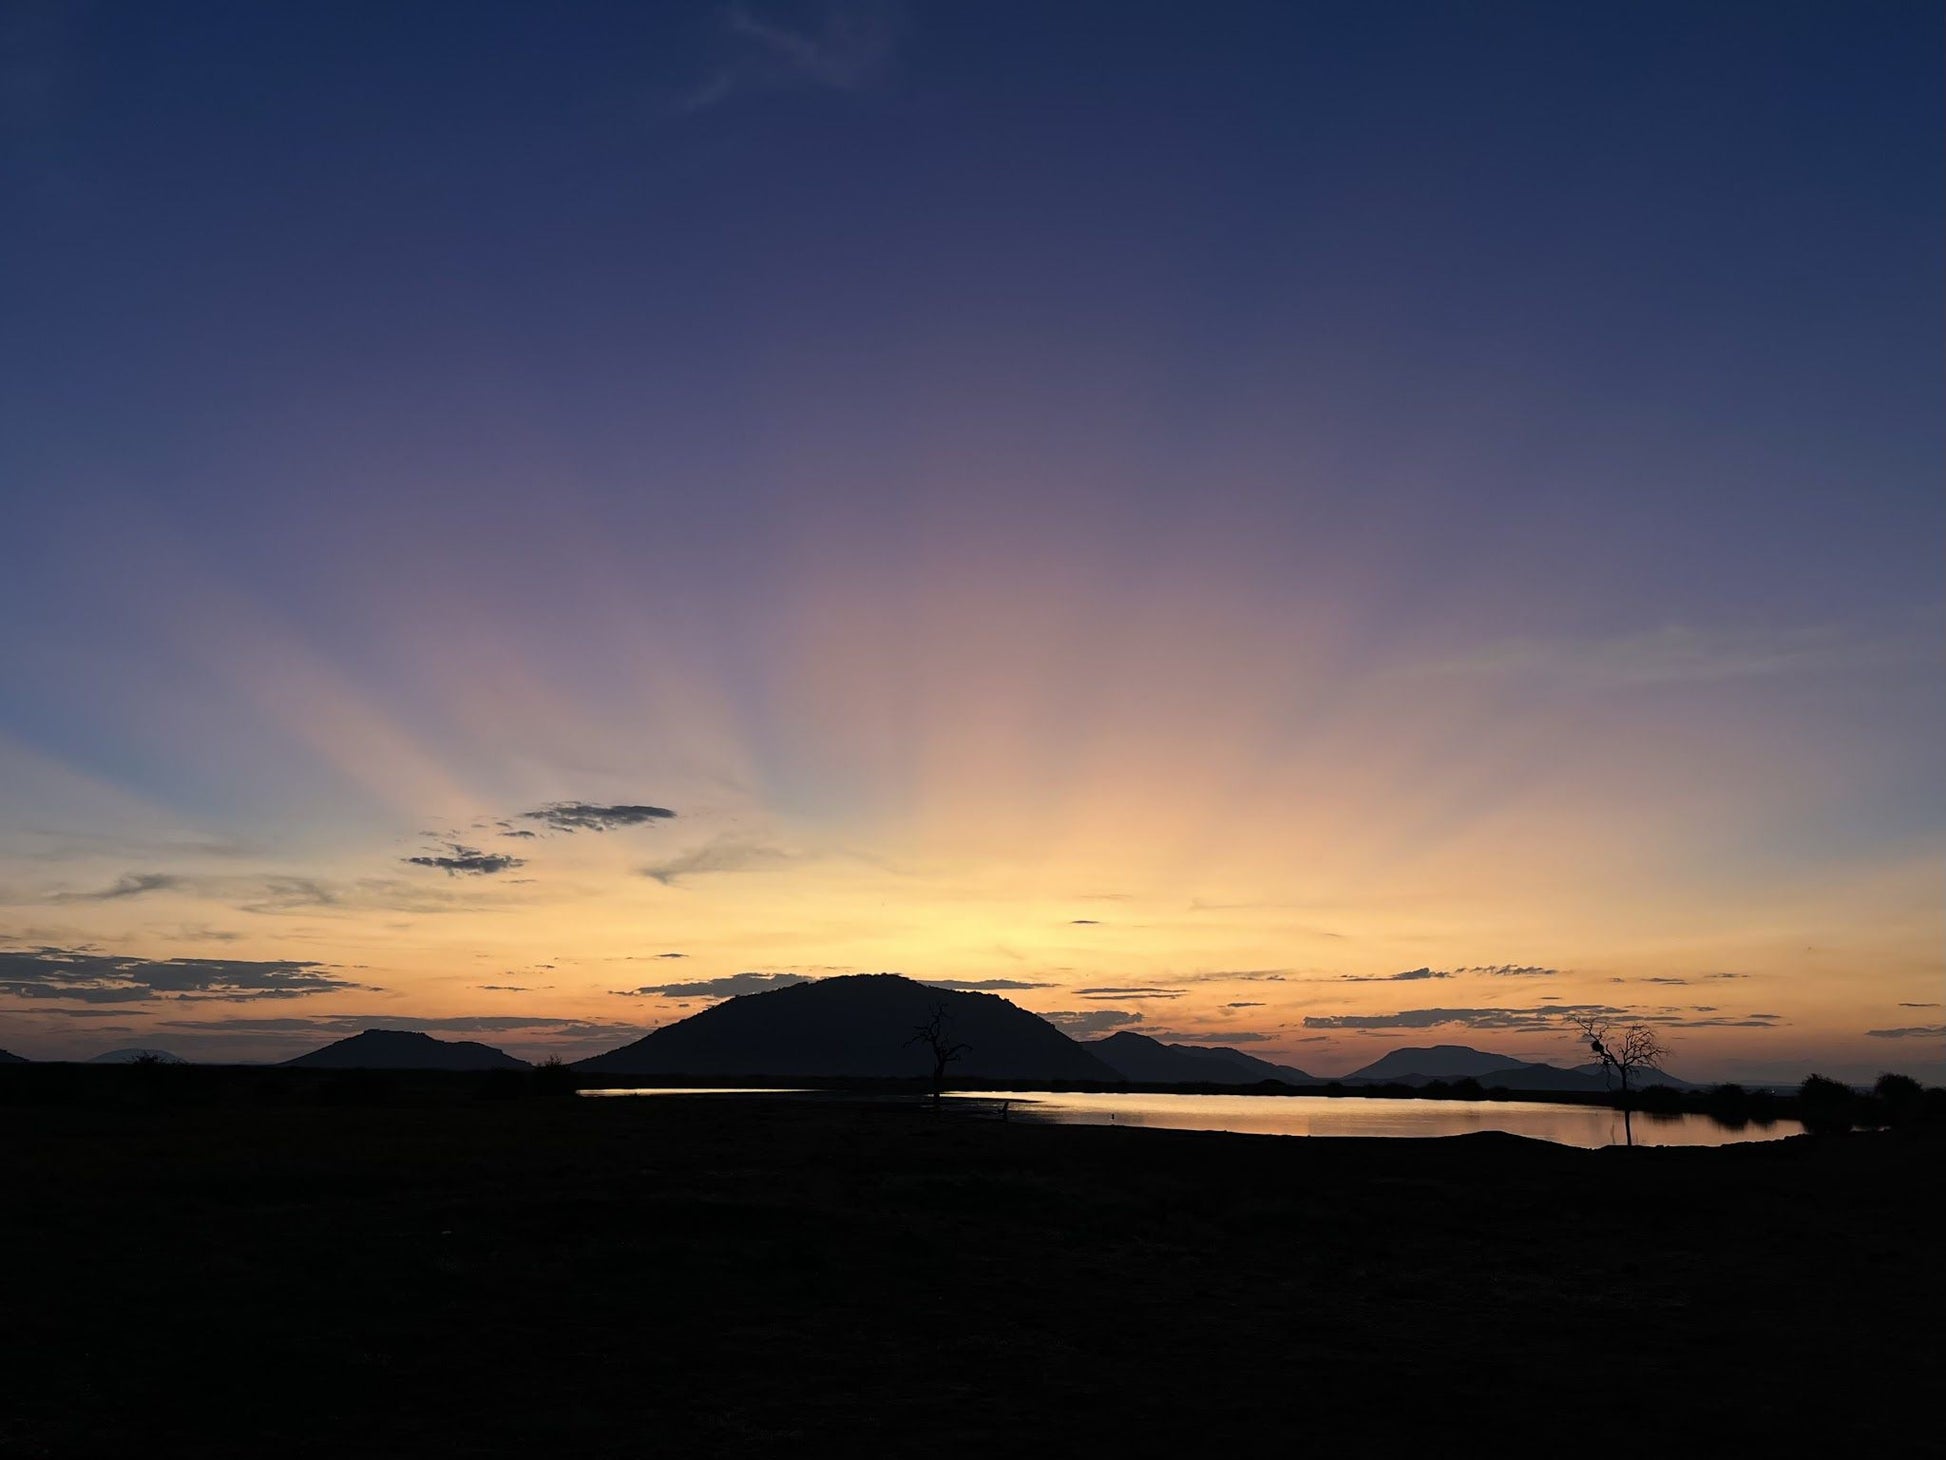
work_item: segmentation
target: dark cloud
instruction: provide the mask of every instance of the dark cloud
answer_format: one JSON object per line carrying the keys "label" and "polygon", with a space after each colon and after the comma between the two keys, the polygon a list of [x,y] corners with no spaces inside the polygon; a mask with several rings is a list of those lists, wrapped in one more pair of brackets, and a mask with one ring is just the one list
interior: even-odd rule
{"label": "dark cloud", "polygon": [[739,871],[790,860],[789,854],[777,848],[729,839],[719,839],[655,865],[643,868],[641,874],[666,886],[673,886],[680,879],[696,875]]}
{"label": "dark cloud", "polygon": [[520,813],[520,819],[539,822],[556,831],[571,833],[582,831],[602,832],[614,829],[646,825],[676,817],[676,812],[659,806],[630,804],[602,805],[578,801],[555,803],[537,810]]}
{"label": "dark cloud", "polygon": [[1071,926],[1095,926],[1099,925],[1099,920],[1093,919],[1074,919],[1069,921]]}
{"label": "dark cloud", "polygon": [[494,875],[526,865],[523,859],[504,854],[488,854],[459,843],[450,843],[451,855],[423,855],[402,859],[409,864],[442,870],[449,874]]}
{"label": "dark cloud", "polygon": [[1071,1037],[1080,1038],[1103,1034],[1116,1029],[1143,1022],[1144,1017],[1140,1012],[1103,1009],[1083,1011],[1059,1011],[1040,1013],[1040,1017],[1060,1028]]}
{"label": "dark cloud", "polygon": [[1216,1033],[1176,1031],[1150,1027],[1144,1031],[1151,1037],[1165,1042],[1179,1043],[1208,1048],[1219,1048],[1233,1045],[1270,1042],[1277,1037],[1270,1034],[1242,1031],[1224,1031]]}
{"label": "dark cloud", "polygon": [[1001,978],[970,980],[944,979],[920,979],[915,981],[930,987],[953,990],[987,992],[1037,990],[1055,986],[1047,983]]}
{"label": "dark cloud", "polygon": [[1946,1024],[1926,1026],[1911,1026],[1870,1030],[1866,1031],[1867,1036],[1880,1039],[1939,1038],[1946,1037]]}
{"label": "dark cloud", "polygon": [[185,879],[175,875],[158,873],[136,874],[125,874],[109,887],[91,891],[59,893],[48,899],[54,903],[99,902],[125,899],[157,891],[173,890],[185,886]]}
{"label": "dark cloud", "polygon": [[537,839],[540,834],[534,831],[525,829],[509,829],[498,832],[502,837],[516,839]]}
{"label": "dark cloud", "polygon": [[535,991],[535,986],[497,985],[480,985],[476,987],[482,991],[497,992],[519,992],[523,993]]}
{"label": "dark cloud", "polygon": [[1291,969],[1234,970],[1202,972],[1189,980],[1196,983],[1233,981],[1250,982],[1284,982],[1290,979],[1296,971]]}
{"label": "dark cloud", "polygon": [[1315,1029],[1423,1029],[1453,1024],[1479,1029],[1532,1031],[1555,1028],[1558,1020],[1573,1014],[1621,1016],[1627,1011],[1601,1005],[1547,1005],[1530,1008],[1433,1008],[1401,1011],[1389,1014],[1305,1016],[1303,1026]]}
{"label": "dark cloud", "polygon": [[1254,1008],[1265,1007],[1263,1003],[1256,1001],[1234,1001],[1224,1005],[1224,1007],[1233,1009]]}
{"label": "dark cloud", "polygon": [[1459,975],[1482,975],[1500,977],[1559,977],[1560,970],[1542,966],[1504,964],[1499,965],[1462,966],[1453,971]]}
{"label": "dark cloud", "polygon": [[664,960],[678,960],[687,958],[689,955],[682,952],[664,952],[653,956],[657,959]]}
{"label": "dark cloud", "polygon": [[1182,997],[1185,991],[1179,988],[1147,986],[1126,986],[1122,987],[1102,986],[1076,989],[1077,996],[1092,999],[1115,998],[1120,997],[1173,999]]}
{"label": "dark cloud", "polygon": [[634,1023],[566,1017],[528,1015],[417,1017],[386,1012],[283,1017],[243,1017],[210,1021],[179,1019],[157,1021],[155,1027],[215,1034],[232,1033],[280,1033],[307,1034],[327,1039],[357,1034],[373,1028],[456,1034],[503,1034],[524,1031],[586,1037],[634,1038],[644,1031]]}
{"label": "dark cloud", "polygon": [[695,998],[723,999],[815,981],[809,976],[791,972],[757,972],[751,971],[709,979],[640,987],[634,989],[612,991],[620,995],[631,997]]}
{"label": "dark cloud", "polygon": [[1919,1009],[1938,1008],[1942,1005],[1937,1002],[1911,1002],[1901,1001],[1897,1007]]}
{"label": "dark cloud", "polygon": [[1435,971],[1426,966],[1389,975],[1374,975],[1368,976],[1350,975],[1344,976],[1337,981],[1359,983],[1388,982],[1408,982],[1447,979],[1454,975],[1448,971]]}
{"label": "dark cloud", "polygon": [[1437,1008],[1408,1010],[1390,1014],[1306,1016],[1303,1022],[1307,1028],[1360,1030],[1425,1029],[1448,1025],[1507,1032],[1561,1032],[1561,1021],[1571,1016],[1584,1015],[1622,1019],[1671,1028],[1769,1028],[1783,1021],[1781,1016],[1773,1013],[1695,1018],[1673,1011],[1643,1013],[1602,1005],[1549,1004],[1524,1008]]}
{"label": "dark cloud", "polygon": [[326,966],[312,961],[278,960],[265,961],[185,958],[149,959],[51,947],[22,950],[0,950],[0,992],[22,998],[60,1000],[93,1004],[169,1000],[241,1002],[264,999],[279,999],[365,988],[324,970]]}

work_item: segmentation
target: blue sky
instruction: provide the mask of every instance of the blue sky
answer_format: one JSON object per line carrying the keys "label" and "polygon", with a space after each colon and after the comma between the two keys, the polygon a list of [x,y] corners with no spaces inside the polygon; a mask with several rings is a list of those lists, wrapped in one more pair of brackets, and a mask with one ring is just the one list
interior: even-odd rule
{"label": "blue sky", "polygon": [[[718,969],[874,964],[970,978],[1005,944],[1055,989],[1217,973],[1232,954],[1368,978],[1387,968],[1547,963],[1582,993],[1729,952],[1780,988],[1788,1033],[1721,1059],[1871,1062],[1865,1031],[1938,994],[1941,688],[1941,16],[1923,5],[71,5],[25,3],[0,20],[0,498],[10,527],[0,662],[0,932],[14,943],[151,953],[201,927],[258,956],[369,961],[384,909],[322,928],[270,922],[229,877],[400,878],[419,837],[557,799],[670,804],[683,815],[631,860],[530,877],[557,905],[495,909],[492,877],[468,882],[469,909],[399,932],[385,990],[415,1012],[461,1002],[438,970],[587,925],[603,933],[547,1009],[612,1007],[592,962],[672,928],[710,927]],[[1357,903],[1346,949],[1305,943],[1300,925],[1174,927],[1164,912],[1199,901]],[[1085,956],[1029,933],[1091,892],[1139,902],[1143,934]],[[703,849],[741,889],[705,911],[640,870]],[[1616,880],[1625,930],[1540,874],[1550,864]],[[1295,1001],[1252,1030],[1290,1051],[1324,1005]],[[1220,1033],[1217,1005],[1184,994],[1145,1023]],[[128,874],[202,879],[122,899],[73,901]],[[884,867],[924,881],[923,896],[877,885]],[[248,869],[182,865],[218,845]]]}

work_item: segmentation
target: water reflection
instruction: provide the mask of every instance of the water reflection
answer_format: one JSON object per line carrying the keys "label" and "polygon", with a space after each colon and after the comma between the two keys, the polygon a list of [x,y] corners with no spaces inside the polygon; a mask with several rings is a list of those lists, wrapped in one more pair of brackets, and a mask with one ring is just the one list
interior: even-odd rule
{"label": "water reflection", "polygon": [[[964,1093],[947,1098],[988,1105],[996,1116],[1071,1124],[1108,1124],[1241,1133],[1313,1136],[1429,1137],[1497,1130],[1591,1149],[1625,1142],[1622,1114],[1611,1108],[1515,1101],[1412,1100],[1369,1097],[1279,1097],[1191,1094],[1084,1094],[1031,1091],[1016,1094]],[[1634,1119],[1637,1145],[1713,1146],[1801,1134],[1802,1126],[1792,1119],[1730,1127],[1701,1114],[1648,1115],[1638,1111]]]}
{"label": "water reflection", "polygon": [[[1000,1118],[1068,1124],[1113,1124],[1186,1130],[1308,1136],[1433,1137],[1495,1130],[1589,1149],[1625,1143],[1622,1113],[1606,1107],[1519,1101],[1484,1101],[1343,1097],[1022,1091],[1018,1092],[948,1092],[947,1097],[969,1112]],[[1635,1115],[1636,1145],[1714,1146],[1802,1134],[1799,1121],[1744,1118],[1728,1123],[1697,1113]],[[855,1099],[839,1093],[789,1087],[657,1087],[581,1089],[588,1097],[793,1095],[809,1099]]]}
{"label": "water reflection", "polygon": [[684,1086],[679,1087],[605,1088],[584,1088],[575,1093],[590,1097],[649,1096],[703,1096],[809,1094],[815,1092],[799,1087],[701,1087]]}

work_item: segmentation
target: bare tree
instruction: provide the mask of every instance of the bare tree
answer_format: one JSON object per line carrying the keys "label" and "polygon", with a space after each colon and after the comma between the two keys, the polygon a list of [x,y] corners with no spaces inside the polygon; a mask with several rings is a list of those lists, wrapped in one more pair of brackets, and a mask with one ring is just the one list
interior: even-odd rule
{"label": "bare tree", "polygon": [[907,1044],[924,1044],[930,1051],[934,1060],[933,1083],[933,1098],[936,1106],[941,1103],[947,1066],[972,1047],[968,1044],[954,1042],[952,1020],[943,1001],[935,1001],[928,1019],[916,1027]]}
{"label": "bare tree", "polygon": [[1626,1143],[1632,1147],[1632,1088],[1635,1077],[1642,1071],[1657,1071],[1670,1052],[1651,1025],[1639,1023],[1617,1028],[1611,1020],[1596,1016],[1570,1015],[1570,1020],[1585,1038],[1602,1066],[1605,1076],[1619,1079]]}

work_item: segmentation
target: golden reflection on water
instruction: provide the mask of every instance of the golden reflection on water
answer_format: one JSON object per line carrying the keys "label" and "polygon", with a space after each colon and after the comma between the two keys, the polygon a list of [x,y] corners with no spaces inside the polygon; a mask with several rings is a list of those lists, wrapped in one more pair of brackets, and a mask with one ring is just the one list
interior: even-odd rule
{"label": "golden reflection on water", "polygon": [[585,1088],[575,1092],[586,1097],[657,1096],[695,1095],[700,1096],[803,1094],[816,1093],[799,1087],[737,1087],[652,1087],[630,1088]]}
{"label": "golden reflection on water", "polygon": [[[948,1098],[1008,1105],[1007,1116],[1070,1124],[1113,1124],[1174,1129],[1305,1136],[1432,1137],[1496,1130],[1591,1149],[1625,1142],[1622,1113],[1611,1108],[1516,1101],[1419,1100],[1370,1097],[1291,1097],[1193,1094],[1096,1094],[1024,1091],[949,1094]],[[1638,1111],[1633,1118],[1636,1145],[1716,1146],[1749,1140],[1777,1139],[1801,1133],[1801,1124],[1788,1120],[1731,1129],[1703,1115],[1650,1116]]]}
{"label": "golden reflection on water", "polygon": [[[1424,1100],[1372,1097],[1268,1096],[1148,1093],[1076,1093],[1031,1090],[1018,1091],[947,1092],[948,1099],[986,1108],[993,1116],[1065,1124],[1093,1124],[1252,1134],[1420,1138],[1498,1131],[1591,1149],[1625,1143],[1622,1112],[1610,1108],[1523,1101]],[[1795,1119],[1727,1127],[1702,1114],[1656,1115],[1637,1112],[1633,1120],[1636,1145],[1713,1146],[1799,1135],[1804,1128]],[[577,1093],[591,1097],[652,1096],[794,1095],[839,1100],[853,1097],[799,1087],[738,1087],[588,1088]]]}

